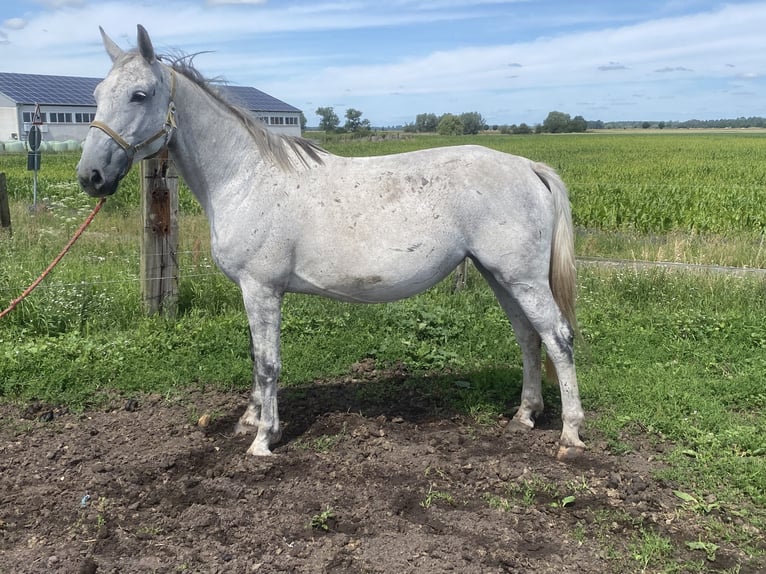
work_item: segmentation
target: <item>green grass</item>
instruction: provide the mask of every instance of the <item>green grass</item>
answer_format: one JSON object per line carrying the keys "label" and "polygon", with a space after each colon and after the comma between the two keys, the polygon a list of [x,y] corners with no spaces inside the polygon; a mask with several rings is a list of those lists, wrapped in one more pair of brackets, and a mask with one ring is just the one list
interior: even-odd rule
{"label": "green grass", "polygon": [[[719,504],[748,509],[747,521],[762,528],[766,519],[766,440],[764,436],[766,349],[766,282],[759,276],[740,277],[666,270],[608,269],[580,266],[578,310],[582,335],[577,351],[581,393],[589,418],[584,433],[605,436],[615,454],[627,453],[640,435],[670,446],[664,455],[670,465],[663,475],[698,502],[715,492]],[[175,322],[141,315],[138,275],[140,225],[137,214],[137,181],[129,179],[60,266],[18,309],[0,322],[0,397],[6,401],[40,400],[82,408],[99,404],[115,395],[142,392],[172,394],[193,384],[245,390],[251,379],[247,323],[238,290],[215,269],[210,258],[206,223],[184,187],[181,224],[179,316]],[[578,255],[763,267],[764,202],[760,199],[766,178],[766,164],[759,160],[763,135],[737,134],[588,135],[552,137],[481,136],[475,139],[426,137],[378,142],[327,142],[336,153],[364,155],[475,141],[553,164],[571,188],[574,213],[578,223]],[[511,412],[520,390],[520,355],[507,322],[486,285],[472,271],[467,289],[456,296],[446,282],[410,300],[375,306],[358,306],[293,294],[285,299],[283,329],[283,383],[288,386],[344,374],[360,359],[374,356],[380,365],[406,363],[420,395],[468,414],[479,424],[490,424],[499,414]],[[51,208],[30,214],[29,174],[18,166],[24,156],[0,155],[0,170],[7,173],[12,200],[13,237],[0,237],[0,301],[10,301],[24,289],[59,251],[94,202],[79,192],[73,178],[76,156],[49,154],[43,158],[42,197]],[[663,540],[636,538],[635,559],[650,565],[662,559]],[[545,387],[545,402],[555,411],[559,401],[556,389]],[[394,400],[383,387],[364,389],[376,400]]]}
{"label": "green grass", "polygon": [[675,131],[666,133],[638,134],[609,133],[530,136],[485,135],[472,137],[421,136],[403,140],[389,139],[378,142],[354,141],[329,141],[325,144],[329,150],[342,155],[369,155],[393,153],[441,145],[476,143],[550,164],[557,169],[570,189],[575,223],[580,228],[647,233],[664,233],[675,231],[702,233],[740,233],[760,235],[766,230],[766,204],[760,199],[766,180],[766,168],[762,156],[766,132],[707,133]]}
{"label": "green grass", "polygon": [[584,341],[579,363],[585,407],[602,414],[594,424],[615,441],[630,441],[630,434],[649,434],[682,445],[671,454],[676,468],[707,469],[703,472],[689,472],[690,486],[711,493],[734,486],[736,491],[766,505],[766,477],[763,473],[766,439],[760,431],[766,411],[766,395],[762,382],[766,364],[766,325],[762,322],[766,306],[766,282],[760,279],[744,279],[725,276],[702,276],[663,271],[604,271],[588,269],[580,271],[579,315]]}

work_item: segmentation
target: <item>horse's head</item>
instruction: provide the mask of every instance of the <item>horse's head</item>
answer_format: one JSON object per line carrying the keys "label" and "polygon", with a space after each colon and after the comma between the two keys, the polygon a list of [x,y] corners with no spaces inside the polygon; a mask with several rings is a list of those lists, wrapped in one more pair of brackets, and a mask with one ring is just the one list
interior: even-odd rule
{"label": "horse's head", "polygon": [[96,115],[83,145],[82,155],[77,168],[80,183],[84,191],[94,197],[108,196],[115,192],[121,179],[125,176],[134,162],[158,153],[169,141],[175,127],[174,110],[175,72],[158,61],[148,34],[143,27],[138,25],[138,50],[125,52],[119,47],[100,29],[105,48],[113,62],[113,67],[106,77],[97,87],[94,93],[97,105]]}

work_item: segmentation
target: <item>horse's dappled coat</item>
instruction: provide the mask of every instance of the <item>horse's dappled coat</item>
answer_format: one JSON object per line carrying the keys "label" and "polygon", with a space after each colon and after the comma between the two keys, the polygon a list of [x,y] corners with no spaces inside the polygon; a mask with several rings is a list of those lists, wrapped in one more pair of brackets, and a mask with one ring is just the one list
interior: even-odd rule
{"label": "horse's dappled coat", "polygon": [[[286,292],[318,294],[355,302],[384,302],[411,296],[436,284],[468,256],[489,283],[512,324],[523,355],[523,386],[520,406],[514,417],[515,427],[530,428],[543,408],[541,389],[541,342],[555,368],[561,391],[563,424],[558,457],[577,456],[584,447],[578,433],[583,418],[573,358],[575,272],[571,214],[565,185],[551,168],[527,159],[478,146],[443,147],[381,157],[349,158],[333,155],[300,138],[279,137],[216,94],[186,61],[168,65],[157,58],[145,28],[138,26],[138,50],[125,52],[102,32],[105,47],[114,64],[96,91],[97,119],[100,129],[90,129],[77,170],[83,190],[96,197],[114,193],[130,162],[157,153],[164,144],[210,222],[212,255],[220,269],[241,288],[251,331],[255,378],[250,402],[238,425],[238,431],[257,431],[248,453],[259,455],[270,454],[270,445],[280,440],[280,427],[277,406],[277,383],[281,367],[279,338],[281,301]],[[176,124],[170,136],[149,142],[130,156],[110,132],[129,144],[148,141],[163,123],[171,106]]]}

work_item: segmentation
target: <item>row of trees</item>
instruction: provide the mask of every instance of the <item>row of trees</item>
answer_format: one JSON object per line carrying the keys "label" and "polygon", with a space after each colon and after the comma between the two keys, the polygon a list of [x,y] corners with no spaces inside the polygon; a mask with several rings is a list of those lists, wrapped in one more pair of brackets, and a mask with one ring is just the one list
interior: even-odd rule
{"label": "row of trees", "polygon": [[[416,133],[438,133],[442,135],[468,135],[491,129],[506,134],[559,133],[582,133],[589,129],[660,128],[735,128],[766,127],[766,118],[757,117],[711,120],[690,120],[682,122],[615,122],[589,121],[580,115],[572,117],[568,114],[558,111],[551,111],[542,123],[532,126],[522,123],[518,125],[499,125],[488,126],[479,112],[456,114],[447,113],[440,115],[429,113],[418,114],[414,123],[408,123],[403,128],[403,132]],[[369,134],[372,130],[370,121],[362,118],[362,112],[352,108],[346,109],[344,126],[340,126],[340,119],[332,107],[320,107],[315,112],[320,118],[319,130],[330,132],[351,133],[361,135]],[[301,114],[301,128],[305,129],[306,122],[305,117]]]}
{"label": "row of trees", "polygon": [[647,129],[651,128],[666,129],[704,129],[708,128],[727,129],[766,128],[766,118],[757,116],[753,117],[743,117],[723,119],[707,120],[664,121],[655,122],[641,121],[593,122],[589,122],[589,128],[619,129],[634,128],[640,128]]}
{"label": "row of trees", "polygon": [[508,134],[555,133],[583,133],[589,128],[593,126],[581,116],[576,116],[573,118],[568,114],[556,111],[551,111],[542,124],[531,127],[524,123],[518,125],[514,124],[510,126],[504,125],[497,128],[501,133]]}
{"label": "row of trees", "polygon": [[441,135],[463,135],[476,134],[489,128],[481,114],[477,112],[468,112],[457,115],[449,113],[438,116],[432,113],[425,113],[417,115],[414,123],[406,124],[403,128],[405,132],[416,133],[431,133],[435,132]]}
{"label": "row of trees", "polygon": [[[459,114],[446,113],[441,115],[430,113],[418,114],[414,123],[408,123],[403,128],[403,132],[416,133],[437,133],[441,135],[469,135],[476,134],[489,128],[481,114],[476,111]],[[587,121],[581,116],[572,117],[568,114],[557,111],[551,111],[544,121],[533,128],[523,123],[518,126],[492,126],[493,129],[506,133],[524,134],[531,133],[560,133],[585,132],[589,126]],[[326,132],[351,133],[361,135],[369,134],[372,128],[369,120],[362,118],[362,112],[353,108],[347,109],[345,113],[346,123],[341,127],[339,117],[332,107],[318,107],[315,112],[320,118],[319,129]]]}
{"label": "row of trees", "polygon": [[[408,124],[402,129],[406,132],[419,132],[430,133],[437,132],[443,135],[475,134],[489,128],[479,112],[472,112],[458,115],[446,114],[439,116],[432,113],[418,114],[415,124]],[[327,132],[348,133],[363,135],[370,133],[372,128],[369,119],[362,119],[362,112],[353,108],[347,109],[345,113],[346,120],[343,126],[340,125],[340,119],[333,107],[320,107],[315,110],[315,114],[320,117],[319,130]]]}
{"label": "row of trees", "polygon": [[[475,134],[490,128],[478,112],[471,112],[458,115],[446,114],[440,116],[430,113],[419,114],[413,124],[404,125],[404,131],[429,133],[436,132],[442,135],[462,135]],[[539,124],[533,128],[524,123],[510,126],[492,126],[492,129],[507,133],[523,134],[534,133],[561,133],[584,132],[588,129],[588,123],[583,117],[578,115],[573,118],[568,114],[556,111],[551,111],[542,124]]]}
{"label": "row of trees", "polygon": [[369,119],[362,119],[362,112],[352,108],[347,109],[345,115],[346,121],[342,129],[340,126],[340,119],[335,112],[333,107],[319,107],[315,112],[320,118],[319,129],[326,132],[347,132],[361,135],[371,132],[371,127]]}

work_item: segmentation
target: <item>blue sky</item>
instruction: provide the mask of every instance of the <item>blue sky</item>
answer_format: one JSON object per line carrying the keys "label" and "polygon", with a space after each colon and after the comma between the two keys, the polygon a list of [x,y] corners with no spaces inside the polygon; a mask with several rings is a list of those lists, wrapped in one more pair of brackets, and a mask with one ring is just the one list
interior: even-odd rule
{"label": "blue sky", "polygon": [[310,125],[317,125],[316,107],[331,105],[342,119],[347,108],[356,108],[375,126],[390,126],[413,122],[417,114],[479,112],[489,124],[540,123],[551,110],[603,121],[710,119],[766,115],[766,2],[720,2],[709,0],[376,0],[165,0],[17,0],[0,6],[0,71],[102,77],[108,72],[110,62],[101,45],[99,25],[124,49],[136,46],[136,23],[146,26],[158,52],[200,53],[193,61],[205,76],[222,78],[232,84],[254,86],[303,110]]}

